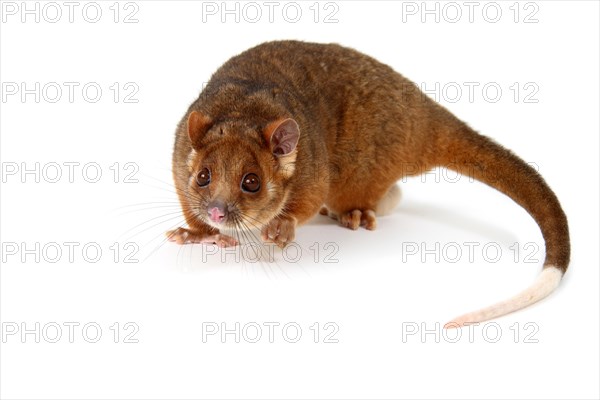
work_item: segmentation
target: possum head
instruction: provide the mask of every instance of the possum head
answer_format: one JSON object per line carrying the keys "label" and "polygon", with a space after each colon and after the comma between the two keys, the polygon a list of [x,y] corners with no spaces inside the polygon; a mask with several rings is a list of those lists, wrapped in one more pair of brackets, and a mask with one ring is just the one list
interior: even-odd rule
{"label": "possum head", "polygon": [[288,181],[294,172],[298,141],[300,135],[298,123],[293,119],[286,117],[275,119],[263,125],[251,124],[242,119],[216,120],[198,111],[192,111],[187,120],[187,129],[191,147],[187,162],[189,177],[183,199],[183,206],[188,208],[197,219],[217,229],[259,229],[284,211],[288,195],[286,188]]}

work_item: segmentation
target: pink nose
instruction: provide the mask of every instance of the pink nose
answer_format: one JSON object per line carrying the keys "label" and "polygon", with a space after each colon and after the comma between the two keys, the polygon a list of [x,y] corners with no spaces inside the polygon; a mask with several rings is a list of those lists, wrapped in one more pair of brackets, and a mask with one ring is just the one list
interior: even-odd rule
{"label": "pink nose", "polygon": [[210,219],[214,222],[219,223],[223,222],[225,218],[225,214],[224,210],[218,207],[211,207],[208,212]]}

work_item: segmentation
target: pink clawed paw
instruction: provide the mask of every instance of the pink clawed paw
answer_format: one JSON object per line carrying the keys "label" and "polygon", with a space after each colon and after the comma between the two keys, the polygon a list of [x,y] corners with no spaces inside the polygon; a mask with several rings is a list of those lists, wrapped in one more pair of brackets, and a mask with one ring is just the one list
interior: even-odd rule
{"label": "pink clawed paw", "polygon": [[178,228],[165,233],[169,241],[175,242],[182,245],[185,244],[194,243],[213,244],[219,247],[228,247],[235,246],[239,243],[235,238],[220,233],[211,235],[201,234],[196,233],[184,228]]}
{"label": "pink clawed paw", "polygon": [[267,242],[271,242],[282,248],[295,239],[295,234],[296,220],[289,218],[275,218],[266,225],[263,228],[261,233],[263,241]]}

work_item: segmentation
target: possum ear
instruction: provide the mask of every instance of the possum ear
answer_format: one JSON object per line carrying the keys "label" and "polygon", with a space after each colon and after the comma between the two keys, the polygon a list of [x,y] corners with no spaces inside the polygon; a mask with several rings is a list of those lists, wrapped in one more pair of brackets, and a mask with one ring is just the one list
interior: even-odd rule
{"label": "possum ear", "polygon": [[212,122],[211,118],[201,113],[196,111],[192,111],[189,116],[187,121],[188,129],[188,135],[190,140],[193,144],[198,142],[208,130],[210,127]]}
{"label": "possum ear", "polygon": [[297,123],[294,119],[289,118],[285,119],[280,119],[272,122],[265,127],[264,135],[270,147],[273,154],[277,157],[287,156],[295,150],[300,136],[299,127]]}

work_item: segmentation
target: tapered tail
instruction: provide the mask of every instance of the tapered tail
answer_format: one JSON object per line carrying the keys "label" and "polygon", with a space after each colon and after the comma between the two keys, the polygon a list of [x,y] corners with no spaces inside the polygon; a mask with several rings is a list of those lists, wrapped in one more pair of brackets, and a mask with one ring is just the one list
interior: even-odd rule
{"label": "tapered tail", "polygon": [[438,130],[435,148],[439,149],[435,156],[436,164],[444,166],[470,176],[502,192],[526,209],[539,226],[545,241],[546,255],[542,272],[532,286],[511,298],[480,310],[463,315],[447,323],[445,328],[453,328],[499,317],[526,307],[546,297],[557,288],[568,266],[570,257],[570,243],[567,219],[556,196],[536,170],[509,151],[488,138],[480,135],[464,124],[458,130],[450,131]]}
{"label": "tapered tail", "polygon": [[510,313],[526,307],[546,297],[557,288],[562,278],[563,273],[560,269],[553,266],[549,266],[544,268],[533,285],[510,299],[503,301],[477,311],[468,313],[456,318],[445,324],[444,328],[448,329],[461,327],[472,323],[481,322],[496,318]]}

